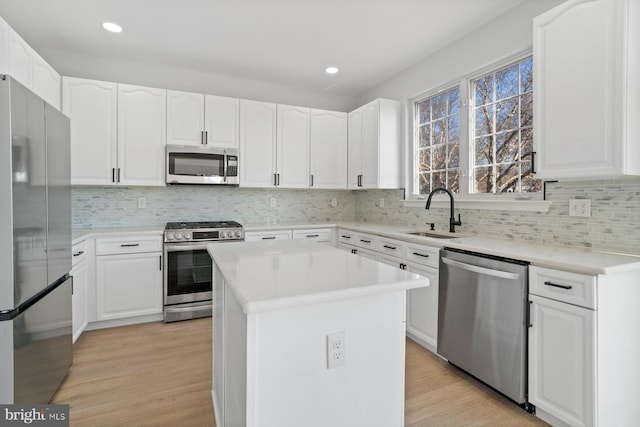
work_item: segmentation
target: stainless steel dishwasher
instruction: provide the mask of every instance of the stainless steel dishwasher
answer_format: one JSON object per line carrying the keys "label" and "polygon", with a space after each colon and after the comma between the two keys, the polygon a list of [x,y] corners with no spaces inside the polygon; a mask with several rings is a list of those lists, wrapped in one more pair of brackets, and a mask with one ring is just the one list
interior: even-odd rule
{"label": "stainless steel dishwasher", "polygon": [[445,248],[440,251],[438,331],[437,352],[450,362],[503,394],[528,410],[532,410],[527,401],[527,324],[528,262],[501,258],[471,252]]}

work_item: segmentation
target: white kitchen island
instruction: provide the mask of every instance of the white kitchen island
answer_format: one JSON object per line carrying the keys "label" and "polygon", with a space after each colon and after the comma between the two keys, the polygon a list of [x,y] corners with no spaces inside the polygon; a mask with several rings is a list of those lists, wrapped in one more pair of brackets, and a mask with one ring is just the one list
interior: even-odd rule
{"label": "white kitchen island", "polygon": [[[426,278],[318,243],[298,240],[212,244],[208,249],[214,260],[213,371],[213,400],[216,422],[219,427],[356,426],[379,427],[402,426],[404,419],[405,290],[430,285]],[[330,359],[339,365],[329,368]],[[339,341],[336,347],[333,336]]]}

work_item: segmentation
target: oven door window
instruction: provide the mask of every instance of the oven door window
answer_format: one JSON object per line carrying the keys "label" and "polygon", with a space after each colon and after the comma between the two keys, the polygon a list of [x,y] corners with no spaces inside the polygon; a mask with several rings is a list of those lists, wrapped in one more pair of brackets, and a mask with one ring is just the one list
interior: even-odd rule
{"label": "oven door window", "polygon": [[224,154],[185,153],[169,153],[169,174],[174,175],[197,176],[224,176]]}
{"label": "oven door window", "polygon": [[189,294],[203,292],[210,292],[212,289],[212,260],[206,249],[196,249],[198,250],[175,251],[169,251],[167,254],[167,290],[168,296]]}

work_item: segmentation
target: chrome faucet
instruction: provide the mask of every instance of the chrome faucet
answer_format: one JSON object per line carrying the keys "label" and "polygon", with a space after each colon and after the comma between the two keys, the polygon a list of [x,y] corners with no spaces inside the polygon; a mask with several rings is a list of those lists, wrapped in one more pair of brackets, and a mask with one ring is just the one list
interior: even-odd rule
{"label": "chrome faucet", "polygon": [[437,192],[443,192],[447,193],[450,199],[450,221],[449,219],[450,225],[449,232],[455,233],[455,226],[459,226],[462,225],[459,213],[457,221],[454,216],[454,198],[453,193],[448,189],[443,187],[439,187],[434,189],[429,193],[425,208],[429,210],[433,194]]}

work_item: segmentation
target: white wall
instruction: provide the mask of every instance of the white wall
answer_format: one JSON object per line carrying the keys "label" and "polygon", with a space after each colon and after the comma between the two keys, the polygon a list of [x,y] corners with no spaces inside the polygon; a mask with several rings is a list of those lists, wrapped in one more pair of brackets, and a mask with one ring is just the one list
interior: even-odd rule
{"label": "white wall", "polygon": [[468,74],[508,57],[532,48],[532,18],[563,2],[565,0],[527,0],[473,32],[453,42],[437,52],[423,59],[374,88],[358,96],[356,105],[362,105],[376,98],[381,97],[404,101],[423,92],[438,88]]}

